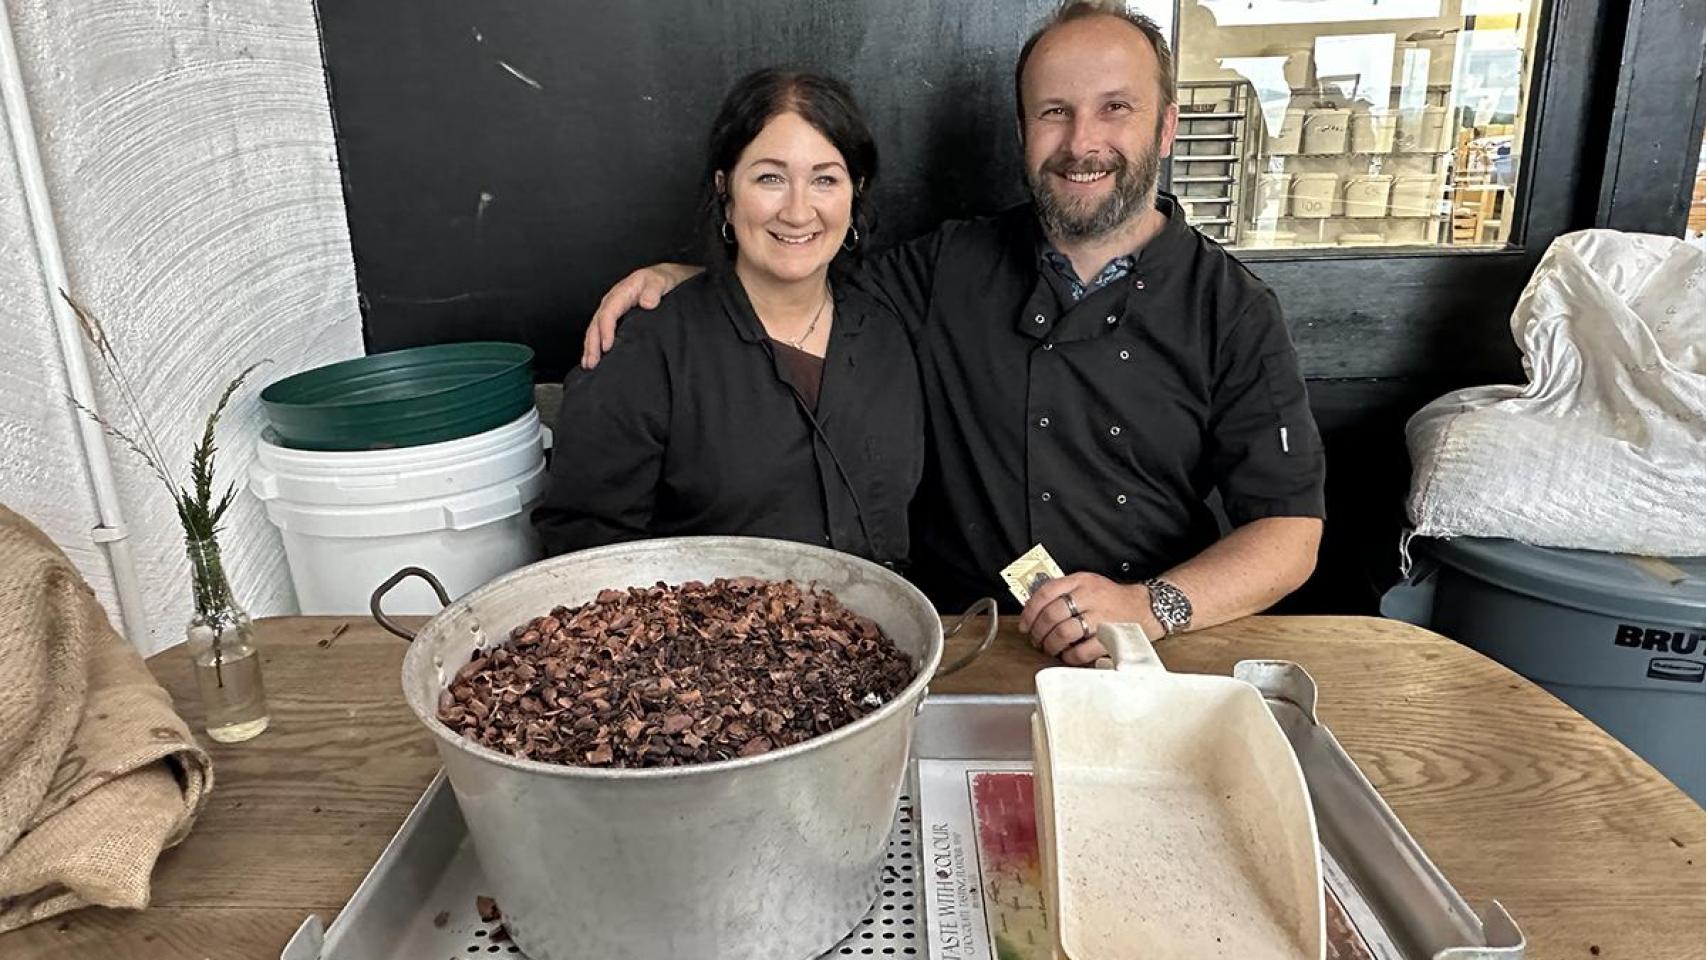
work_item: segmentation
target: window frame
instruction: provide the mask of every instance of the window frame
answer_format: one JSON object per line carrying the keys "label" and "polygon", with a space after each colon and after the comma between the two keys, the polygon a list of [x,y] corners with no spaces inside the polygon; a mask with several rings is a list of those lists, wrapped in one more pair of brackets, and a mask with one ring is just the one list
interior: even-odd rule
{"label": "window frame", "polygon": [[1604,66],[1596,55],[1606,13],[1589,0],[1539,0],[1534,62],[1527,106],[1524,153],[1512,208],[1514,219],[1508,244],[1501,248],[1408,247],[1341,249],[1235,249],[1229,251],[1274,289],[1286,314],[1307,379],[1424,378],[1466,382],[1505,378],[1520,368],[1507,326],[1510,312],[1544,250],[1557,236],[1589,223],[1599,185],[1590,136],[1594,90]]}

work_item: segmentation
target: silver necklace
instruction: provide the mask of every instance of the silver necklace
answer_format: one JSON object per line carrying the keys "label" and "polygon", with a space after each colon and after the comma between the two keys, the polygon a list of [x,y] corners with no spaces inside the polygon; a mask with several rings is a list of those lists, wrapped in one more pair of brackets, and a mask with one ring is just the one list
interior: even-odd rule
{"label": "silver necklace", "polygon": [[824,297],[805,332],[796,339],[780,339],[783,343],[797,350],[803,349],[802,345],[814,332],[830,299],[830,292],[829,285],[826,280]]}

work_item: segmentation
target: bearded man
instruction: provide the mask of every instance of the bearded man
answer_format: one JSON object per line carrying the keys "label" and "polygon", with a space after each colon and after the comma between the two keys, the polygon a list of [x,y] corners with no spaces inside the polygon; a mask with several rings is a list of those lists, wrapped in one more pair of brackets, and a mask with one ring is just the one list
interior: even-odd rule
{"label": "bearded man", "polygon": [[[1154,639],[1213,625],[1263,610],[1302,584],[1313,570],[1322,531],[1324,460],[1296,357],[1273,292],[1214,242],[1187,224],[1177,200],[1157,190],[1160,160],[1172,151],[1178,116],[1172,55],[1155,23],[1118,5],[1067,3],[1025,43],[1013,76],[1030,203],[992,217],[945,223],[930,234],[868,259],[855,282],[887,301],[911,328],[926,400],[929,449],[925,476],[914,506],[912,577],[942,609],[958,609],[980,595],[1004,596],[999,569],[1037,543],[1044,546],[1068,573],[1041,586],[1022,609],[1021,623],[1035,643],[1068,664],[1086,665],[1107,654],[1094,635],[1102,622],[1136,622]],[[694,268],[661,265],[636,272],[610,291],[587,333],[585,364],[610,347],[618,319],[633,306],[648,306]],[[1217,493],[1230,529],[1224,531],[1209,502]]]}

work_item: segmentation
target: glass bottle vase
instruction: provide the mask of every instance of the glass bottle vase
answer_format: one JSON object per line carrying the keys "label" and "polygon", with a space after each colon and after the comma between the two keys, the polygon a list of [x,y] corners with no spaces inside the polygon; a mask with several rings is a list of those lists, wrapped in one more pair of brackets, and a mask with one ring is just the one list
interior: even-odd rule
{"label": "glass bottle vase", "polygon": [[258,735],[268,727],[269,719],[261,672],[261,657],[255,643],[252,620],[235,600],[223,565],[216,537],[185,541],[191,566],[194,613],[185,631],[205,712],[205,730],[213,740],[226,743],[242,742]]}

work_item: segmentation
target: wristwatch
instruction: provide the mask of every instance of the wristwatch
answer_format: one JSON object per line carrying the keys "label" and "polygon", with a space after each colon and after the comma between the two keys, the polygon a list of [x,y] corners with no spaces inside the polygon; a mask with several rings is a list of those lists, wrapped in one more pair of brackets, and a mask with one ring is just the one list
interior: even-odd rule
{"label": "wristwatch", "polygon": [[1185,593],[1173,584],[1160,578],[1152,578],[1143,584],[1148,590],[1152,612],[1161,625],[1166,636],[1170,636],[1188,629],[1193,615],[1193,607]]}

